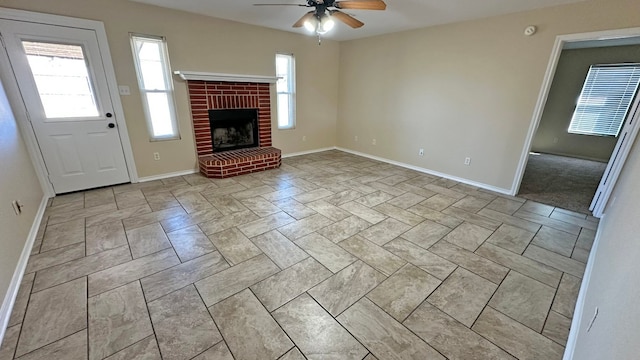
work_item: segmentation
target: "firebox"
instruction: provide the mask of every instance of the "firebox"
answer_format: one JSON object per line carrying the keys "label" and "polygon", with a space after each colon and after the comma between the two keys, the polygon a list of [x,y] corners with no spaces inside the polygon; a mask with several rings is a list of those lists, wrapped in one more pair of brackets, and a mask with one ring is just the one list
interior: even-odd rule
{"label": "firebox", "polygon": [[258,109],[208,109],[211,134],[213,152],[219,152],[259,146],[258,123]]}

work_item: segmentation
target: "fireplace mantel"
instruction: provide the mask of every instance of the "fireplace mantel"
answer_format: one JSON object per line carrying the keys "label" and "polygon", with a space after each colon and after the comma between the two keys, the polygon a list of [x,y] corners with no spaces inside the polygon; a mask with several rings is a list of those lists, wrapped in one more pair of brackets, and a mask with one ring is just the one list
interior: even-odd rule
{"label": "fireplace mantel", "polygon": [[276,83],[277,78],[273,76],[254,75],[236,74],[212,73],[208,72],[181,71],[174,71],[174,73],[184,80],[216,81],[231,82],[265,83]]}

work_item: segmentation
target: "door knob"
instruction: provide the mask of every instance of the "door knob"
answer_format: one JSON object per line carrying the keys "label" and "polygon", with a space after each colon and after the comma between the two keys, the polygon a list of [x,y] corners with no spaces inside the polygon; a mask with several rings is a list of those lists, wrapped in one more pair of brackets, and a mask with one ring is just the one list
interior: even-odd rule
{"label": "door knob", "polygon": [[114,128],[115,126],[115,124],[113,123],[109,123],[108,126],[108,128]]}
{"label": "door knob", "polygon": [[113,116],[112,113],[108,112],[107,114],[106,112],[106,117],[109,118],[111,118]]}

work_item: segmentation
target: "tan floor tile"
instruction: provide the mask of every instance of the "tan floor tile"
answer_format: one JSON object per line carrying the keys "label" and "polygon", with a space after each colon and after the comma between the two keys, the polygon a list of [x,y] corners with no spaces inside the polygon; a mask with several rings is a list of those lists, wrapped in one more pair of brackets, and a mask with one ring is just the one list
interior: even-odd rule
{"label": "tan floor tile", "polygon": [[160,350],[162,354],[162,358],[168,360],[189,359],[221,341],[222,337],[193,285],[188,286],[149,303],[148,307]]}
{"label": "tan floor tile", "polygon": [[83,330],[78,332],[39,349],[35,351],[20,357],[20,360],[45,360],[54,359],[77,360],[87,360],[87,330]]}
{"label": "tan floor tile", "polygon": [[0,360],[13,360],[14,358],[15,351],[19,336],[20,335],[21,325],[16,325],[7,328],[4,334],[4,337],[0,345]]}
{"label": "tan floor tile", "polygon": [[381,359],[446,359],[436,351],[370,301],[365,298],[353,305],[337,318],[340,323],[377,357]]}
{"label": "tan floor tile", "polygon": [[[351,213],[338,207],[337,205],[332,204],[324,200],[318,200],[306,204],[309,208],[326,217],[333,221],[339,221],[347,218],[351,216]],[[338,205],[342,205],[342,202],[338,202]]]}
{"label": "tan floor tile", "polygon": [[581,279],[565,273],[563,274],[552,306],[552,310],[560,314],[570,318],[573,316],[574,311],[582,280]]}
{"label": "tan floor tile", "polygon": [[483,227],[489,230],[494,231],[501,225],[501,222],[473,213],[454,207],[450,207],[442,211],[445,214],[450,215],[456,217],[469,223]]}
{"label": "tan floor tile", "polygon": [[155,337],[156,336],[150,336],[106,358],[105,360],[162,360]]}
{"label": "tan floor tile", "polygon": [[220,342],[196,357],[192,360],[234,360],[234,359],[225,342],[223,341]]}
{"label": "tan floor tile", "polygon": [[463,221],[457,218],[452,216],[446,215],[438,211],[434,210],[422,205],[414,205],[406,210],[426,219],[448,227],[452,229],[460,225]]}
{"label": "tan floor tile", "polygon": [[153,194],[145,194],[145,199],[146,197],[147,202],[153,211],[157,211],[169,208],[180,206],[180,204],[175,198],[171,192],[168,191],[164,192],[160,192]]}
{"label": "tan floor tile", "polygon": [[244,206],[253,212],[260,217],[262,217],[280,212],[282,210],[270,202],[260,197],[253,197],[251,198],[244,199],[240,201]]}
{"label": "tan floor tile", "polygon": [[517,217],[499,212],[488,208],[484,208],[477,213],[478,215],[509,225],[514,226],[527,231],[535,233],[541,228],[540,224]]}
{"label": "tan floor tile", "polygon": [[540,215],[546,217],[550,216],[554,209],[554,207],[529,200],[527,200],[520,209],[521,210]]}
{"label": "tan floor tile", "polygon": [[459,226],[444,237],[443,240],[473,252],[493,233],[493,232],[482,227],[465,222]]}
{"label": "tan floor tile", "polygon": [[111,222],[121,220],[128,218],[133,217],[144,214],[150,213],[151,209],[147,204],[142,206],[138,206],[96,215],[93,215],[86,218],[86,225],[87,227]]}
{"label": "tan floor tile", "polygon": [[521,208],[524,203],[517,201],[501,197],[498,197],[485,207],[488,209],[492,210],[506,214],[511,215]]}
{"label": "tan floor tile", "polygon": [[535,233],[513,226],[506,224],[502,224],[486,241],[504,249],[506,249],[518,254],[522,254],[535,235]]}
{"label": "tan floor tile", "polygon": [[382,191],[377,191],[357,199],[356,198],[355,202],[368,207],[373,207],[383,203],[394,198],[394,196]]}
{"label": "tan floor tile", "polygon": [[335,243],[337,243],[350,237],[371,226],[372,224],[356,216],[350,216],[350,217],[327,226],[317,231],[321,235]]}
{"label": "tan floor tile", "polygon": [[555,294],[555,288],[548,286],[528,277],[522,275],[512,270],[499,287],[489,303],[490,306],[504,314],[538,332],[542,331],[545,321]]}
{"label": "tan floor tile", "polygon": [[284,199],[272,201],[273,204],[277,206],[283,211],[289,215],[297,220],[301,220],[302,219],[316,214],[316,211],[303,204],[298,202],[291,198],[286,198]]}
{"label": "tan floor tile", "polygon": [[146,300],[151,301],[190,284],[210,276],[228,268],[228,264],[218,252],[213,252],[159,272],[141,279],[141,284],[143,288]]}
{"label": "tan floor tile", "polygon": [[425,221],[401,235],[402,238],[412,242],[424,248],[428,248],[437,242],[450,232],[452,229],[428,220]]}
{"label": "tan floor tile", "polygon": [[534,260],[575,276],[581,278],[585,270],[585,264],[570,258],[558,254],[534,245],[530,245],[523,255]]}
{"label": "tan floor tile", "polygon": [[262,185],[262,186],[255,187],[250,189],[233,193],[232,195],[236,198],[240,200],[254,197],[259,196],[265,194],[274,192],[275,190],[274,188],[266,185]]}
{"label": "tan floor tile", "polygon": [[237,227],[246,236],[250,238],[257,236],[296,221],[294,218],[283,212],[281,212],[253,221],[244,223],[244,224]]}
{"label": "tan floor tile", "polygon": [[486,279],[496,284],[500,284],[507,274],[509,270],[507,268],[485,258],[468,251],[448,242],[441,240],[428,249],[430,251]]}
{"label": "tan floor tile", "polygon": [[89,295],[91,297],[147,276],[181,263],[172,248],[115,266],[89,275],[88,279]]}
{"label": "tan floor tile", "polygon": [[403,324],[449,359],[460,360],[472,359],[477,360],[495,360],[499,359],[512,360],[516,360],[514,358],[490,342],[428,303],[423,303]]}
{"label": "tan floor tile", "polygon": [[135,281],[123,286],[89,298],[88,303],[89,325],[89,359],[102,359],[123,349],[153,334],[153,330],[141,288],[139,282]]}
{"label": "tan floor tile", "polygon": [[561,272],[551,267],[523,256],[519,255],[491,244],[485,243],[476,252],[476,254],[488,259],[499,264],[512,269],[524,275],[528,276],[552,287],[557,287],[562,274]]}
{"label": "tan floor tile", "polygon": [[129,244],[134,259],[142,257],[171,247],[171,244],[164,231],[159,223],[149,225],[126,231]]}
{"label": "tan floor tile", "polygon": [[421,206],[422,205],[426,207],[437,211],[441,211],[447,208],[453,204],[458,201],[458,199],[441,194],[437,193],[437,194],[421,202]]}
{"label": "tan floor tile", "polygon": [[388,277],[407,263],[397,256],[377,245],[357,235],[356,235],[337,244],[350,253],[376,269]]}
{"label": "tan floor tile", "polygon": [[134,190],[132,191],[124,192],[115,194],[115,198],[118,209],[123,209],[140,206],[147,205],[147,202],[145,197],[141,190]]}
{"label": "tan floor tile", "polygon": [[595,231],[583,228],[580,233],[578,237],[578,239],[576,243],[576,247],[587,250],[591,250],[595,237]]}
{"label": "tan floor tile", "polygon": [[401,322],[441,284],[440,280],[417,267],[411,264],[407,264],[383,282],[368,294],[367,297],[385,311],[397,320]]}
{"label": "tan floor tile", "polygon": [[378,181],[373,182],[366,184],[376,189],[387,193],[395,197],[403,194],[407,191],[387,184],[382,183]]}
{"label": "tan floor tile", "polygon": [[272,311],[316,285],[333,274],[325,268],[313,258],[308,258],[252,286],[251,289],[258,298],[267,309],[267,310]]}
{"label": "tan floor tile", "polygon": [[113,203],[115,202],[115,198],[114,193],[112,188],[106,188],[102,189],[99,189],[87,191],[84,194],[84,207],[87,208],[102,205]]}
{"label": "tan floor tile", "polygon": [[360,232],[359,235],[380,246],[385,244],[411,229],[412,227],[398,220],[392,218],[388,218]]}
{"label": "tan floor tile", "polygon": [[411,226],[415,226],[421,223],[425,219],[413,213],[392,205],[387,202],[376,206],[372,208],[379,212],[402,222],[407,224]]}
{"label": "tan floor tile", "polygon": [[247,260],[261,254],[263,252],[257,247],[241,232],[236,228],[231,228],[231,229],[216,233],[208,237],[218,250],[232,266]]}
{"label": "tan floor tile", "polygon": [[458,268],[443,282],[441,286],[428,297],[427,301],[468,327],[472,325],[495,291],[498,286],[462,268]]}
{"label": "tan floor tile", "polygon": [[555,229],[567,232],[575,235],[579,234],[581,228],[580,226],[553,219],[543,216],[525,211],[522,208],[515,213],[514,212],[514,216],[519,217],[526,220],[550,227]]}
{"label": "tan floor tile", "polygon": [[96,206],[89,208],[80,208],[53,214],[50,215],[46,225],[53,225],[58,224],[72,220],[76,220],[100,214],[105,214],[110,213],[117,209],[115,202],[107,204]]}
{"label": "tan floor tile", "polygon": [[294,186],[289,186],[289,187],[269,193],[264,194],[260,195],[260,196],[268,201],[274,202],[280,200],[287,199],[299,194],[306,192],[301,189]]}
{"label": "tan floor tile", "polygon": [[[200,211],[189,214],[181,215],[160,221],[163,228],[166,232],[171,232],[191,226],[200,224],[204,224],[213,220],[219,218],[223,216],[221,212],[214,208],[213,208]],[[254,216],[255,214],[248,213]]]}
{"label": "tan floor tile", "polygon": [[253,359],[257,360],[276,359],[291,349],[294,345],[254,295],[247,289],[213,306],[210,311],[231,351],[237,358],[249,360]]}
{"label": "tan floor tile", "polygon": [[385,219],[386,216],[377,211],[355,202],[350,202],[342,205],[339,207],[362,219],[372,224],[375,224]]}
{"label": "tan floor tile", "polygon": [[[395,198],[386,202],[389,204],[395,206],[402,209],[407,209],[426,200],[426,197],[421,196],[410,192],[409,192]],[[423,190],[426,191],[428,190]]]}
{"label": "tan floor tile", "polygon": [[357,261],[315,287],[307,292],[333,316],[337,316],[363,296],[382,282],[385,278],[385,276],[361,261]]}
{"label": "tan floor tile", "polygon": [[85,243],[78,243],[75,244],[31,256],[29,259],[25,273],[31,273],[53,266],[77,259],[85,256]]}
{"label": "tan floor tile", "polygon": [[128,244],[124,228],[121,220],[108,223],[86,227],[86,254],[91,255],[99,252],[116,248]]}
{"label": "tan floor tile", "polygon": [[[198,225],[206,235],[210,235],[233,228],[233,227],[242,226],[253,221],[259,221],[259,217],[252,212],[248,210],[247,211],[237,212],[222,216],[216,216],[209,220],[203,222],[199,222]],[[273,220],[280,213],[266,217]],[[169,231],[166,227],[165,230]]]}
{"label": "tan floor tile", "polygon": [[543,330],[542,334],[552,340],[561,345],[566,346],[567,341],[571,325],[571,319],[568,318],[553,311],[551,311],[548,317]]}
{"label": "tan floor tile", "polygon": [[240,212],[248,210],[246,206],[241,202],[230,195],[225,195],[221,196],[208,196],[206,197],[209,202],[224,215],[228,215],[236,212]]}
{"label": "tan floor tile", "polygon": [[293,349],[292,349],[280,358],[279,360],[306,360],[306,359],[302,354],[299,349],[294,347]]}
{"label": "tan floor tile", "polygon": [[589,258],[590,252],[591,251],[583,249],[575,247],[573,251],[571,257],[571,258],[575,260],[586,264]]}
{"label": "tan floor tile", "polygon": [[249,260],[196,282],[195,285],[204,301],[207,306],[213,305],[226,298],[243,290],[276,273],[280,270],[266,255],[262,254]]}
{"label": "tan floor tile", "polygon": [[37,291],[72,280],[121,264],[125,263],[131,260],[130,250],[126,245],[112,250],[108,250],[49,268],[39,271],[35,279],[33,291]]}
{"label": "tan floor tile", "polygon": [[557,253],[566,257],[570,257],[571,255],[577,240],[577,235],[571,234],[545,226],[543,226],[538,232],[533,239],[532,244],[536,245],[540,247]]}
{"label": "tan floor tile", "polygon": [[328,269],[335,274],[358,259],[346,251],[326,238],[316,233],[313,233],[297,240],[296,244],[313,257]]}
{"label": "tan floor tile", "polygon": [[482,313],[472,328],[476,332],[490,341],[504,349],[514,356],[521,360],[532,359],[544,359],[549,360],[562,359],[564,348],[536,332],[500,313],[488,306]]}
{"label": "tan floor tile", "polygon": [[179,195],[174,194],[177,200],[181,205],[187,213],[191,213],[208,209],[214,207],[199,193],[190,193]]}
{"label": "tan floor tile", "polygon": [[337,321],[323,309],[307,294],[303,294],[274,312],[274,317],[304,354],[309,358],[361,359],[369,352],[343,328],[339,325]]}
{"label": "tan floor tile", "polygon": [[269,231],[250,240],[261,249],[266,255],[282,269],[284,269],[301,261],[309,256],[295,244],[286,237],[276,230]]}
{"label": "tan floor tile", "polygon": [[472,196],[467,196],[451,205],[453,206],[472,213],[475,213],[489,204],[490,200],[479,198]]}
{"label": "tan floor tile", "polygon": [[321,229],[329,225],[333,224],[333,221],[327,218],[320,214],[316,214],[294,222],[288,224],[278,228],[278,231],[291,240],[294,241],[317,230]]}
{"label": "tan floor tile", "polygon": [[144,214],[124,219],[122,222],[126,230],[130,230],[162,221],[162,220],[180,216],[187,214],[181,206],[177,206]]}
{"label": "tan floor tile", "polygon": [[337,193],[324,199],[328,203],[337,206],[341,205],[348,202],[353,201],[363,196],[363,194],[355,190],[348,189],[350,190],[345,190]]}
{"label": "tan floor tile", "polygon": [[297,195],[292,198],[301,203],[305,204],[314,201],[318,200],[334,195],[334,193],[325,189],[322,188],[313,190]]}
{"label": "tan floor tile", "polygon": [[439,279],[444,280],[455,270],[457,265],[431,252],[402,239],[397,239],[387,243],[384,247],[384,249],[409,262],[419,267]]}
{"label": "tan floor tile", "polygon": [[198,226],[192,226],[187,228],[181,229],[167,234],[168,238],[177,254],[182,262],[188,261],[195,258],[212,252],[216,250],[215,247],[206,235],[202,232]]}
{"label": "tan floor tile", "polygon": [[87,284],[86,279],[82,278],[31,295],[28,308],[22,326],[21,335],[16,348],[16,357],[18,357],[84,329],[87,325],[87,305],[86,300]]}
{"label": "tan floor tile", "polygon": [[79,219],[52,225],[47,225],[40,252],[44,252],[74,244],[84,242],[85,240],[85,219]]}

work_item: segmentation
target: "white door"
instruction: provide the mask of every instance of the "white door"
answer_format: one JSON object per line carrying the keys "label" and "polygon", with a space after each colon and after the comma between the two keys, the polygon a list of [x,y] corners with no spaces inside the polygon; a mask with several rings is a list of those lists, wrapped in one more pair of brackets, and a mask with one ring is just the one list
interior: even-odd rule
{"label": "white door", "polygon": [[623,167],[640,128],[640,96],[637,92],[633,104],[628,113],[622,128],[618,136],[618,140],[591,204],[590,209],[595,217],[602,217],[607,203]]}
{"label": "white door", "polygon": [[41,152],[53,187],[57,194],[122,183],[130,181],[121,141],[109,92],[100,50],[95,31],[61,26],[0,19],[0,32]]}

